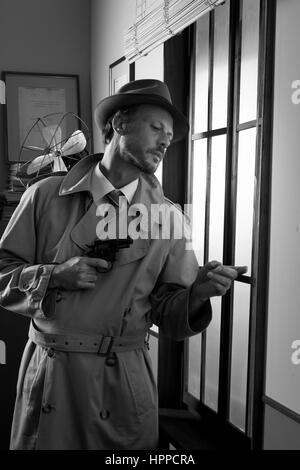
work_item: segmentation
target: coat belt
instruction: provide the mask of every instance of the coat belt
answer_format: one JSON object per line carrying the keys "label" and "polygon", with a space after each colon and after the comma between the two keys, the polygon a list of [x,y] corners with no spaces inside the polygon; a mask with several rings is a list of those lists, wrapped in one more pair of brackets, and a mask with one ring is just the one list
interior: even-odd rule
{"label": "coat belt", "polygon": [[144,348],[147,346],[146,338],[146,334],[135,336],[108,336],[98,335],[76,334],[55,334],[42,332],[36,329],[36,328],[31,321],[29,332],[29,339],[41,347],[48,348],[59,351],[90,353],[95,353],[101,356],[106,356],[112,352],[120,352]]}

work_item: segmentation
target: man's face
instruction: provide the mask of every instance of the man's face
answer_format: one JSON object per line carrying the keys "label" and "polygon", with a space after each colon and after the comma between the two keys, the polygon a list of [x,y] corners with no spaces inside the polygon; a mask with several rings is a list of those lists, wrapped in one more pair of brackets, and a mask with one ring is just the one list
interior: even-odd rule
{"label": "man's face", "polygon": [[137,108],[135,113],[131,116],[126,124],[126,133],[121,136],[119,143],[120,156],[127,162],[133,165],[143,172],[150,174],[155,172],[173,138],[173,120],[170,114],[165,110],[159,106],[147,105],[142,105]]}

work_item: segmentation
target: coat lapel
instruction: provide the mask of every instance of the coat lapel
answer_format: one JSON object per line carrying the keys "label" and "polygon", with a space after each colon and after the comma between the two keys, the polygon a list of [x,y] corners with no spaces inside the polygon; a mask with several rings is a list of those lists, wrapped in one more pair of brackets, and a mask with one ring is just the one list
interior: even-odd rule
{"label": "coat lapel", "polygon": [[96,210],[96,206],[93,201],[88,210],[74,227],[70,234],[72,241],[83,250],[87,250],[88,246],[92,244],[96,237],[96,229],[97,221]]}
{"label": "coat lapel", "polygon": [[[104,238],[105,232],[99,223],[103,215],[95,203],[90,198],[91,203],[87,210],[80,219],[71,231],[70,236],[72,240],[78,247],[84,251],[98,238]],[[67,175],[64,179],[60,189],[60,196],[89,191],[91,174],[90,171],[101,158],[98,154],[87,157],[78,163]],[[149,250],[151,242],[151,233],[159,228],[160,222],[156,221],[151,221],[149,216],[148,233],[143,233],[141,238],[134,240],[133,244],[127,249],[121,249],[117,256],[116,265],[123,265],[134,261],[145,256]],[[149,215],[151,212],[151,204],[160,204],[164,203],[164,196],[161,188],[155,177],[151,176],[141,176],[137,190],[132,203],[141,203],[145,205]],[[106,223],[110,223],[114,227],[116,223],[116,212],[113,207],[106,218]]]}

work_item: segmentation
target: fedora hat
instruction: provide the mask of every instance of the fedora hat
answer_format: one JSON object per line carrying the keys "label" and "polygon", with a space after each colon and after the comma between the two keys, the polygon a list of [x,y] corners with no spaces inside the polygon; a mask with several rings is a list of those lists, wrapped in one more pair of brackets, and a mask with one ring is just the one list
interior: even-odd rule
{"label": "fedora hat", "polygon": [[188,122],[185,117],[172,103],[172,102],[169,90],[166,84],[158,80],[150,79],[143,79],[130,82],[121,87],[116,94],[103,99],[97,104],[95,111],[95,120],[101,131],[105,126],[109,118],[113,116],[120,109],[132,106],[146,104],[155,105],[163,108],[169,112],[173,119],[173,131],[174,133],[173,142],[181,140],[187,132],[189,128]]}

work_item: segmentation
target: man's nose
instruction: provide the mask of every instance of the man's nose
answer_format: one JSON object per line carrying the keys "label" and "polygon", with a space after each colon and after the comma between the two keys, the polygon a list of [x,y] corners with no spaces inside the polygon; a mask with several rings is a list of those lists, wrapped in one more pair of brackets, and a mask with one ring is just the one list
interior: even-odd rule
{"label": "man's nose", "polygon": [[162,132],[160,137],[159,140],[159,145],[162,150],[166,151],[169,146],[171,142],[171,138],[170,137],[167,133],[163,132]]}

